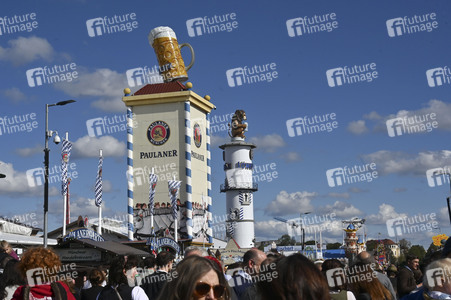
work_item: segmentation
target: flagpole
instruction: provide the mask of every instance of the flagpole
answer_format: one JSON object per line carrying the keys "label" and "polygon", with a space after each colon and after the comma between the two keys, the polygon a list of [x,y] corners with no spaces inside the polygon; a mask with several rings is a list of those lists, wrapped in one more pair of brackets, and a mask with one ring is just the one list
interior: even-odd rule
{"label": "flagpole", "polygon": [[[178,227],[177,216],[177,214],[174,219],[174,226],[175,238],[175,242],[178,243],[178,229],[177,231]],[[176,179],[175,174],[173,177],[174,182]]]}
{"label": "flagpole", "polygon": [[[102,205],[99,205],[98,208],[98,223],[97,232],[100,236],[102,233]],[[99,156],[102,157],[102,149],[100,149],[99,152]],[[102,174],[98,174],[98,176],[102,176]]]}
{"label": "flagpole", "polygon": [[205,225],[206,221],[206,205],[204,203],[204,195],[202,192],[202,207],[204,215],[203,216],[203,222],[201,232],[205,235],[202,237],[203,243],[203,248],[205,248],[205,242],[206,236],[206,232],[204,232]]}
{"label": "flagpole", "polygon": [[[66,234],[66,219],[67,199],[67,192],[64,194],[63,195],[63,229],[62,236],[64,237]],[[68,132],[66,132],[65,138],[68,142]],[[65,164],[67,165],[67,163]],[[67,166],[66,167],[67,170]]]}
{"label": "flagpole", "polygon": [[[154,227],[154,217],[153,213],[150,214],[151,231],[151,233]],[[150,212],[152,212],[153,212],[153,206],[152,209],[150,206],[149,208]],[[151,174],[154,174],[154,169],[152,166],[152,169]],[[152,181],[151,183],[149,179],[149,184],[152,185]],[[150,189],[152,188],[151,186]]]}

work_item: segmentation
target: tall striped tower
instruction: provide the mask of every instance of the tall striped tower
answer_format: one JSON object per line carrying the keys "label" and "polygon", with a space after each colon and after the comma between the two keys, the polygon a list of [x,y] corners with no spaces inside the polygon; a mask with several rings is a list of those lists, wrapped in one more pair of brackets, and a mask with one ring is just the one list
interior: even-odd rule
{"label": "tall striped tower", "polygon": [[[226,193],[226,201],[227,217],[226,224],[228,238],[233,238],[240,248],[253,248],[255,235],[254,230],[253,192],[258,190],[257,184],[253,182],[252,178],[253,166],[253,149],[257,147],[253,144],[245,142],[245,137],[236,136],[231,138],[229,143],[219,146],[223,151],[224,168],[226,175],[225,183],[221,185],[220,191]],[[231,127],[234,127],[233,122]]]}
{"label": "tall striped tower", "polygon": [[[211,184],[209,114],[215,107],[210,101],[210,96],[202,97],[190,90],[192,86],[191,82],[184,85],[177,81],[158,84],[150,84],[143,87],[132,95],[127,93],[122,99],[128,109],[128,188],[128,199],[129,233],[135,239],[147,239],[152,233],[149,205],[149,175],[152,171],[159,177],[155,188],[153,224],[154,230],[158,236],[175,234],[174,225],[178,223],[178,240],[190,240],[194,243],[204,244],[212,242],[211,215]],[[179,194],[177,223],[171,213],[167,181],[175,179],[182,182]]]}

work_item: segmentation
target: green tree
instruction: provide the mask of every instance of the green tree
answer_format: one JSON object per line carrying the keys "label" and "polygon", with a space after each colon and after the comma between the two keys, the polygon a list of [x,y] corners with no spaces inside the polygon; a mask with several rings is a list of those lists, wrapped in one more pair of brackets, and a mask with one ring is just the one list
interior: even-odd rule
{"label": "green tree", "polygon": [[334,243],[330,243],[326,244],[326,248],[329,250],[330,249],[339,249],[339,248],[342,244],[338,242]]}
{"label": "green tree", "polygon": [[311,241],[307,241],[306,240],[305,245],[315,245],[315,241],[313,240],[309,240]]}
{"label": "green tree", "polygon": [[285,234],[279,238],[277,242],[276,242],[278,246],[286,246],[295,245],[296,243],[295,239],[291,237],[287,234]]}
{"label": "green tree", "polygon": [[430,255],[435,252],[441,249],[443,247],[434,245],[434,243],[431,243],[426,253],[427,256]]}
{"label": "green tree", "polygon": [[426,254],[426,252],[423,246],[421,245],[414,245],[412,246],[411,246],[408,252],[409,255],[413,255],[417,256],[420,260],[421,261],[423,260]]}
{"label": "green tree", "polygon": [[399,242],[399,245],[401,254],[404,254],[404,256],[408,253],[410,248],[411,248],[411,242],[405,239],[401,239]]}

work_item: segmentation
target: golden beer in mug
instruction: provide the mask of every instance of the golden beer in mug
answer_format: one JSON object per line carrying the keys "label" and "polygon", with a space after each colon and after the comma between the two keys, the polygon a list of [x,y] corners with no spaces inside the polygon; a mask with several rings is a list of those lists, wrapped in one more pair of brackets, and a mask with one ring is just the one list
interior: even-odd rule
{"label": "golden beer in mug", "polygon": [[[169,27],[159,27],[152,29],[148,36],[149,42],[153,47],[158,59],[160,75],[163,77],[164,82],[169,82],[177,80],[182,82],[188,80],[187,70],[191,68],[194,63],[195,58],[193,49],[190,44],[184,43],[179,45],[174,31]],[[191,53],[192,59],[188,66],[185,67],[185,64],[181,55],[181,48],[185,47],[185,46],[189,48]]]}

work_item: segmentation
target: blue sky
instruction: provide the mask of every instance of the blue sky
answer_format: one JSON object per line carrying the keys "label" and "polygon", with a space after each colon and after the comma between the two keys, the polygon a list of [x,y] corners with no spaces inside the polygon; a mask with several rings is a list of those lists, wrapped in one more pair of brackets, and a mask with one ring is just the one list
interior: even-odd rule
{"label": "blue sky", "polygon": [[[44,105],[72,98],[78,102],[67,106],[50,108],[50,128],[63,135],[67,130],[74,147],[71,159],[79,175],[71,184],[73,218],[81,214],[95,217],[97,210],[93,204],[98,148],[104,148],[105,216],[123,216],[126,210],[126,131],[89,138],[86,123],[92,118],[123,116],[126,110],[121,100],[123,88],[127,87],[126,70],[158,64],[147,38],[149,31],[158,26],[170,26],[176,33],[179,42],[191,43],[196,55],[196,62],[188,73],[195,92],[202,96],[208,94],[217,108],[212,114],[222,118],[239,108],[246,111],[249,124],[248,140],[257,144],[254,163],[260,165],[275,163],[278,176],[271,181],[259,182],[260,190],[254,195],[257,240],[276,238],[287,232],[287,227],[272,217],[296,218],[300,212],[310,211],[319,215],[335,213],[337,221],[357,216],[367,219],[366,231],[369,238],[390,237],[386,222],[396,218],[435,213],[440,230],[401,235],[415,243],[429,245],[432,235],[449,232],[449,220],[445,209],[449,183],[430,187],[426,175],[427,170],[451,165],[451,155],[446,138],[451,128],[450,84],[429,87],[425,71],[450,65],[446,53],[450,45],[451,26],[448,21],[451,5],[446,1],[349,1],[342,3],[331,1],[289,1],[284,2],[260,1],[257,5],[240,1],[214,2],[210,1],[178,2],[169,8],[165,3],[143,1],[126,2],[115,1],[27,1],[19,7],[12,1],[2,2],[2,16],[11,17],[35,13],[37,25],[33,30],[0,35],[0,96],[3,104],[0,117],[9,119],[34,113],[38,124],[32,131],[0,135],[0,172],[8,176],[0,181],[0,198],[3,202],[2,215],[9,216],[37,213],[36,223],[42,221],[43,186],[33,188],[27,185],[26,170],[42,167],[44,139]],[[404,116],[420,116],[436,113],[437,128],[425,133],[389,136],[385,121]],[[75,63],[78,79],[67,82],[29,87],[26,70]],[[375,163],[378,176],[375,180],[330,187],[325,172],[330,169]],[[338,127],[332,131],[289,137],[286,120],[335,113]],[[218,191],[224,179],[221,150],[216,147],[226,140],[228,134],[223,130],[212,137],[213,214],[225,215],[225,195]],[[90,37],[85,22],[93,18],[136,13],[137,29]],[[275,63],[277,76],[272,80],[229,87],[226,70]],[[375,62],[377,79],[330,87],[325,73],[331,69],[367,65]],[[338,25],[332,30],[289,37],[286,21],[297,18],[333,14]],[[193,18],[221,16],[234,13],[237,29],[190,37],[186,22]],[[436,29],[389,37],[386,20],[435,14]],[[50,230],[60,225],[62,207],[58,183],[51,186]],[[51,144],[50,166],[59,165],[61,145]],[[323,234],[328,241],[341,240],[339,224]]]}

